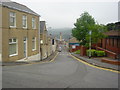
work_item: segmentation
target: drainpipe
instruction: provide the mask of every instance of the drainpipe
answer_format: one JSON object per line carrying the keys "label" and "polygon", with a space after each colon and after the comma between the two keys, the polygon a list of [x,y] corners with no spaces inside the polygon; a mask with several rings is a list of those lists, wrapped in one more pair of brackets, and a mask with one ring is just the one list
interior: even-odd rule
{"label": "drainpipe", "polygon": [[[39,29],[38,34],[38,44],[39,42],[38,46],[39,44],[38,50],[39,48],[39,53],[40,55],[40,45],[41,47],[40,42],[40,22],[39,20],[38,27],[38,31]],[[39,55],[39,60],[40,60],[41,55],[40,57]]]}

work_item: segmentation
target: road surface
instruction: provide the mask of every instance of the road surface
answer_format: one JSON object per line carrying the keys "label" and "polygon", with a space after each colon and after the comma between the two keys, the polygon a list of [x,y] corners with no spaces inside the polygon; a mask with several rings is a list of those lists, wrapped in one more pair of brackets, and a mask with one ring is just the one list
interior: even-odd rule
{"label": "road surface", "polygon": [[27,65],[9,66],[3,67],[3,77],[2,84],[3,88],[118,88],[118,73],[116,73],[109,71],[101,70],[84,64],[78,61],[69,55],[69,53],[64,49],[66,48],[62,48],[62,52],[60,52],[57,56],[54,61],[45,63],[42,63]]}

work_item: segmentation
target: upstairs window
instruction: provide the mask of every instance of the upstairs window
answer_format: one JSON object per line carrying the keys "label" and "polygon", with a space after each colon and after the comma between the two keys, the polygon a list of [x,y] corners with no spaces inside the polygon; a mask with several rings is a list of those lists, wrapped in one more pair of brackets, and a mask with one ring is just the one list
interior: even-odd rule
{"label": "upstairs window", "polygon": [[16,27],[16,13],[12,12],[10,12],[10,27]]}
{"label": "upstairs window", "polygon": [[36,20],[33,16],[32,21],[32,29],[36,29]]}
{"label": "upstairs window", "polygon": [[24,15],[22,17],[22,24],[23,28],[27,28],[27,17],[28,16]]}

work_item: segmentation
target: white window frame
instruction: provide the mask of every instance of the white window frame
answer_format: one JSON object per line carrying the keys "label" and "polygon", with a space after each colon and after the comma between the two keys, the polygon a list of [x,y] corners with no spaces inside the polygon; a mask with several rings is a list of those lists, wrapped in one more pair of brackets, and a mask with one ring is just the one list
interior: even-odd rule
{"label": "white window frame", "polygon": [[34,17],[32,17],[32,29],[36,29],[36,18]]}
{"label": "white window frame", "polygon": [[[22,17],[22,27],[25,29],[27,29],[27,17],[28,16],[24,15]],[[26,22],[26,27],[23,26],[25,25],[23,25],[25,20],[26,20],[25,24]]]}
{"label": "white window frame", "polygon": [[[12,42],[9,42],[9,46],[11,44],[16,44],[16,53],[15,54],[11,54],[11,56],[9,53],[9,55],[10,57],[18,55],[18,42],[16,38],[11,38],[12,40]],[[16,39],[16,41],[15,43],[13,39]]]}
{"label": "white window frame", "polygon": [[36,37],[35,37],[32,38],[32,45],[33,45],[33,39],[34,38],[35,48],[33,50],[33,46],[32,47],[32,51],[35,51],[36,49]]}
{"label": "white window frame", "polygon": [[[16,26],[16,13],[14,12],[10,12],[9,15],[9,23],[11,23],[11,18],[15,18],[14,25],[15,26],[8,25],[12,28],[15,28]],[[12,17],[11,13],[14,14]]]}

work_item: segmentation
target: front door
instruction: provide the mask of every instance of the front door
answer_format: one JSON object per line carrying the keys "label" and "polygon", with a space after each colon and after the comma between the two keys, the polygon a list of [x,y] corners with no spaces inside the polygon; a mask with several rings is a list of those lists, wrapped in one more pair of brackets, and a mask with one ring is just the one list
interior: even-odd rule
{"label": "front door", "polygon": [[27,38],[25,36],[23,43],[24,41],[24,56],[26,59],[27,55]]}

